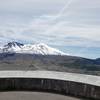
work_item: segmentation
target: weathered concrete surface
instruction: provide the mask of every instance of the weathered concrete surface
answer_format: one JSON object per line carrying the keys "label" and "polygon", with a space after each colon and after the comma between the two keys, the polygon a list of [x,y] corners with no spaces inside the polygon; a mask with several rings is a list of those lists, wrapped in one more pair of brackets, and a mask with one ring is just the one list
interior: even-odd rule
{"label": "weathered concrete surface", "polygon": [[[43,91],[50,92],[59,93],[67,95],[69,95],[77,97],[81,97],[93,99],[97,99],[100,100],[100,88],[99,84],[100,80],[96,80],[99,79],[100,79],[100,77],[98,76],[94,76],[78,74],[71,73],[55,72],[38,71],[29,71],[27,72],[23,71],[19,72],[17,71],[9,72],[5,71],[7,72],[0,72],[0,90],[3,91],[12,91],[10,90],[19,91]],[[92,82],[93,80],[93,83],[89,83]],[[83,82],[82,80],[83,78]],[[74,78],[71,78],[72,77]]]}
{"label": "weathered concrete surface", "polygon": [[84,99],[72,97],[64,95],[57,94],[44,92],[34,92],[30,91],[32,92],[28,91],[12,91],[8,92],[0,92],[0,100],[82,100]]}

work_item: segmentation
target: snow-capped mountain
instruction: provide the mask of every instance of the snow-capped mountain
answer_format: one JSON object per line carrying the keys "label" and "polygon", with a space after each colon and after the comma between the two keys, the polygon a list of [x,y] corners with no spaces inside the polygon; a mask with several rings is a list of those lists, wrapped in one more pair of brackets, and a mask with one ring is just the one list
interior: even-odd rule
{"label": "snow-capped mountain", "polygon": [[9,43],[0,48],[0,53],[20,53],[35,54],[50,55],[66,55],[66,54],[54,48],[50,47],[47,45],[43,43],[33,44],[24,44],[26,45],[16,42],[9,42]]}
{"label": "snow-capped mountain", "polygon": [[2,49],[3,52],[18,52],[16,51],[21,50],[21,46],[22,47],[25,45],[17,42],[9,42],[9,43],[3,46]]}

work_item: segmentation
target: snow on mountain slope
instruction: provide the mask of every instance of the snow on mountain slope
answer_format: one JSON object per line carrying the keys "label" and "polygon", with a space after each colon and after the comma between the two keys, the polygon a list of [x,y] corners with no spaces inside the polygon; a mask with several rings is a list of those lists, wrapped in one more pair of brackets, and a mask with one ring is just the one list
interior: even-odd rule
{"label": "snow on mountain slope", "polygon": [[0,48],[0,52],[3,53],[9,53],[7,52],[12,53],[20,53],[35,54],[50,55],[66,55],[66,54],[54,48],[52,48],[43,43],[33,44],[26,44],[26,45],[16,42],[9,42],[9,43]]}
{"label": "snow on mountain slope", "polygon": [[18,50],[22,50],[21,49],[24,45],[20,43],[16,42],[9,42],[9,43],[3,46],[2,48],[2,52],[17,52]]}

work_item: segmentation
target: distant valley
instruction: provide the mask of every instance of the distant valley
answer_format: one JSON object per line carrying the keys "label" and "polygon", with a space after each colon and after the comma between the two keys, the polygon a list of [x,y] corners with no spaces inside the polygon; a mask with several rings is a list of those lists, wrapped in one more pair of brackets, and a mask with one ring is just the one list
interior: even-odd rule
{"label": "distant valley", "polygon": [[1,47],[0,52],[0,70],[27,70],[25,71],[32,70],[49,70],[56,71],[80,73],[85,74],[100,75],[100,58],[96,59],[90,59],[79,57],[73,56],[63,53],[63,52],[56,49],[48,46],[42,43],[36,44],[30,44],[26,45],[16,42],[10,42],[5,45]]}
{"label": "distant valley", "polygon": [[70,56],[53,55],[48,55],[26,54],[10,53],[1,53],[0,56],[0,70],[27,70],[25,71],[32,70],[47,70],[68,72],[80,73],[85,74],[100,75],[100,59],[95,59],[95,60],[83,58],[80,57]]}

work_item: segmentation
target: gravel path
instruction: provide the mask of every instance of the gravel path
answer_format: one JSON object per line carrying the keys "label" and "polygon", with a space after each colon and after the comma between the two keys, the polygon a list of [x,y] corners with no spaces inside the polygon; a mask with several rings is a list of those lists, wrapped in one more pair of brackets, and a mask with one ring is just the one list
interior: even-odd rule
{"label": "gravel path", "polygon": [[82,100],[80,99],[79,99],[71,97],[61,95],[57,94],[48,93],[34,92],[0,92],[0,100]]}

